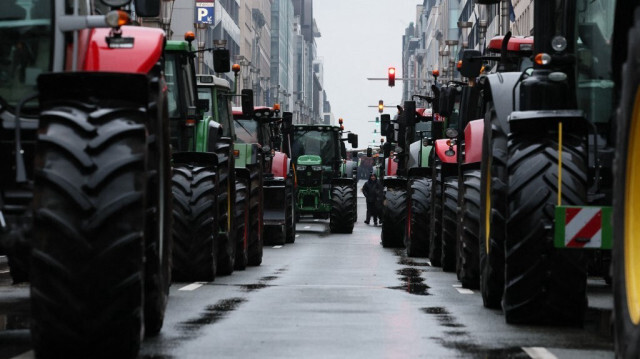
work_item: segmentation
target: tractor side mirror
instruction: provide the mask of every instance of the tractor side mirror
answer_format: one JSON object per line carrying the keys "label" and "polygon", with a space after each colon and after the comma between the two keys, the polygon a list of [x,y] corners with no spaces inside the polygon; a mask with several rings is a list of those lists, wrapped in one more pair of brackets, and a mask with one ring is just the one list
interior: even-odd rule
{"label": "tractor side mirror", "polygon": [[416,122],[416,105],[415,101],[405,101],[404,104],[404,111],[403,111],[405,116],[406,126],[415,126]]}
{"label": "tractor side mirror", "polygon": [[160,14],[160,0],[135,0],[134,3],[135,8],[136,16],[141,17],[158,17]]}
{"label": "tractor side mirror", "polygon": [[358,146],[358,135],[353,133],[349,133],[348,136],[348,141],[352,146],[353,148],[357,148]]}
{"label": "tractor side mirror", "polygon": [[292,132],[293,128],[293,113],[291,112],[283,112],[282,119],[282,132],[285,134],[289,134]]}
{"label": "tractor side mirror", "polygon": [[386,137],[390,141],[392,141],[394,137],[394,131],[392,126],[391,125],[391,121],[390,114],[382,114],[381,117],[381,129],[382,135]]}
{"label": "tractor side mirror", "polygon": [[460,72],[463,77],[471,78],[475,78],[479,76],[482,67],[481,52],[477,50],[468,49],[463,51],[462,58],[462,65],[460,69]]}
{"label": "tractor side mirror", "polygon": [[373,155],[372,151],[373,153],[373,151],[371,147],[368,147],[366,150],[366,157],[372,157]]}
{"label": "tractor side mirror", "polygon": [[254,115],[253,91],[254,90],[248,89],[243,89],[241,92],[241,102],[243,117],[247,119],[252,119]]}
{"label": "tractor side mirror", "polygon": [[226,48],[213,49],[214,71],[217,73],[226,73],[231,71],[230,58],[230,51]]}

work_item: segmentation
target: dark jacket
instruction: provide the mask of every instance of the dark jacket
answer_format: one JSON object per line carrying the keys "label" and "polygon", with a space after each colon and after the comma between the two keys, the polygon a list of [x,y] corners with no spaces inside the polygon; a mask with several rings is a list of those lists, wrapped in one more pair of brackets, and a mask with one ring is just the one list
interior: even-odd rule
{"label": "dark jacket", "polygon": [[382,199],[381,195],[383,191],[382,186],[379,181],[370,179],[363,185],[362,191],[366,198],[366,203],[375,203]]}

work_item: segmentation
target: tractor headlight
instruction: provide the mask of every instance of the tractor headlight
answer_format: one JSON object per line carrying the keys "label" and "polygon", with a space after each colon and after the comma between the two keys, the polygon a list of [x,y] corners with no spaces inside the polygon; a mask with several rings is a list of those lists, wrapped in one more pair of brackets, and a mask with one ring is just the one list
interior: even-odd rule
{"label": "tractor headlight", "polygon": [[312,166],[312,170],[315,171],[322,171],[322,166]]}
{"label": "tractor headlight", "polygon": [[307,168],[308,167],[304,165],[300,165],[299,167],[298,165],[298,170],[301,171],[305,171]]}

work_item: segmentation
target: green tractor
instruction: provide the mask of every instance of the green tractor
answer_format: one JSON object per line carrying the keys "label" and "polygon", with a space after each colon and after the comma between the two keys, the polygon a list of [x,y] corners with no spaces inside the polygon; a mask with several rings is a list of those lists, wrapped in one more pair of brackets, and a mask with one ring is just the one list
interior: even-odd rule
{"label": "green tractor", "polygon": [[315,218],[330,219],[330,232],[335,233],[351,233],[357,218],[357,162],[342,160],[347,157],[345,141],[349,142],[353,147],[357,147],[357,135],[349,132],[346,139],[341,139],[342,131],[342,126],[320,125],[292,125],[292,135],[291,152],[295,170],[297,186],[296,205],[297,216],[311,215]]}
{"label": "green tractor", "polygon": [[[233,129],[231,125],[231,91],[228,82],[209,75],[198,75],[199,82],[212,85],[198,91],[196,79],[193,48],[191,44],[193,37],[187,38],[183,41],[167,41],[165,69],[169,92],[169,115],[170,119],[173,171],[172,183],[174,207],[173,216],[174,221],[173,280],[178,281],[212,281],[218,275],[229,275],[236,268],[243,269],[247,264],[244,233],[240,228],[244,223],[243,213],[235,208],[243,205],[237,203],[236,189],[241,186],[235,180],[235,160],[233,142]],[[230,69],[227,63],[225,68],[215,68],[219,72],[226,72]]]}
{"label": "green tractor", "polygon": [[[406,247],[408,257],[426,257],[429,249],[428,234],[430,230],[431,178],[430,174],[431,169],[433,142],[432,134],[439,124],[432,121],[431,109],[417,108],[414,101],[407,101],[396,118],[393,122],[388,114],[383,114],[381,118],[382,132],[388,140],[383,146],[384,161],[382,170],[383,174],[382,178],[385,189],[385,196],[382,220],[381,242],[384,247]],[[394,146],[395,152],[390,150]]]}

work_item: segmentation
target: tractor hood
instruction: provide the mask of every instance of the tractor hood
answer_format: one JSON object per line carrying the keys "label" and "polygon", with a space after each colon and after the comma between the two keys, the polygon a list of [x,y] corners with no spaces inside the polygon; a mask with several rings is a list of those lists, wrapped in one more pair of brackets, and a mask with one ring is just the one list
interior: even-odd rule
{"label": "tractor hood", "polygon": [[297,158],[297,165],[299,166],[303,165],[307,166],[314,165],[321,165],[322,161],[321,157],[317,155],[303,155]]}

